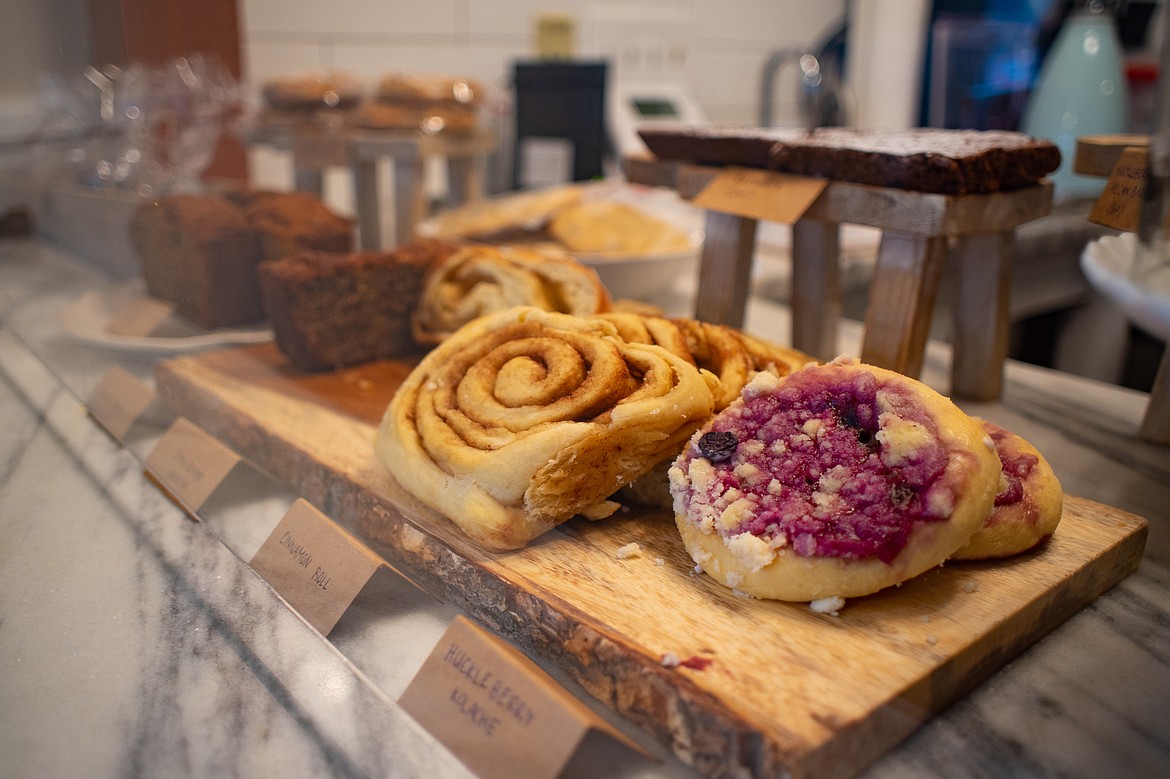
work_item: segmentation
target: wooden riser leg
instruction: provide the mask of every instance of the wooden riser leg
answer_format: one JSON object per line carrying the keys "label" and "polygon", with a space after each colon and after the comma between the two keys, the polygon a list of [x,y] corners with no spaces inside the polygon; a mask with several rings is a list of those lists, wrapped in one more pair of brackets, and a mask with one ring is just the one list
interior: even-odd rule
{"label": "wooden riser leg", "polygon": [[398,157],[393,159],[395,231],[395,246],[400,246],[410,241],[414,236],[414,231],[418,223],[424,218],[426,210],[422,159],[416,155],[408,158]]}
{"label": "wooden riser leg", "polygon": [[947,239],[942,236],[921,236],[887,230],[883,233],[868,302],[861,358],[865,362],[887,368],[915,378],[920,374],[940,275],[947,251]]}
{"label": "wooden riser leg", "polygon": [[383,249],[380,201],[378,189],[378,166],[376,157],[366,157],[359,159],[355,159],[352,164],[354,193],[359,229],[359,248],[370,250]]}
{"label": "wooden riser leg", "polygon": [[976,400],[995,400],[1002,393],[1003,367],[1008,354],[1010,319],[1009,305],[1014,232],[1006,232],[966,236],[959,239],[956,247],[958,288],[961,292],[956,298],[954,310],[954,336],[952,366],[952,391],[956,396]]}
{"label": "wooden riser leg", "polygon": [[810,219],[800,219],[793,225],[792,240],[792,320],[793,346],[812,356],[826,360],[837,356],[838,325],[842,310],[839,274],[839,224]]}
{"label": "wooden riser leg", "polygon": [[449,194],[452,205],[459,205],[480,199],[484,196],[486,176],[486,157],[482,155],[451,156],[447,160]]}
{"label": "wooden riser leg", "polygon": [[320,168],[300,167],[294,168],[294,187],[297,191],[311,194],[319,198],[323,196],[324,185],[323,184],[323,172]]}
{"label": "wooden riser leg", "polygon": [[1139,433],[1143,440],[1160,444],[1170,444],[1170,347],[1166,347],[1151,392],[1147,409]]}
{"label": "wooden riser leg", "polygon": [[709,210],[705,222],[706,233],[701,258],[694,318],[707,322],[743,328],[747,300],[750,292],[751,271],[757,225],[757,220]]}

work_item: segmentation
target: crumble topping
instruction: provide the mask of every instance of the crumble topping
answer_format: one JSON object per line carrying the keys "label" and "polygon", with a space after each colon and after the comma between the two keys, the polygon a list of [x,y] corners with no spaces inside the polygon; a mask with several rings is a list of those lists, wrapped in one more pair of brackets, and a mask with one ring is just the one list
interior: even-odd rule
{"label": "crumble topping", "polygon": [[984,428],[989,434],[1002,466],[1000,488],[995,498],[995,507],[1010,505],[1020,502],[1024,496],[1023,482],[1039,462],[1038,458],[1034,455],[1019,451],[1011,445],[1010,432],[984,421]]}
{"label": "crumble topping", "polygon": [[[693,439],[670,472],[677,506],[704,533],[720,533],[733,556],[749,570],[758,570],[772,561],[780,548],[790,547],[796,555],[860,559],[874,557],[889,563],[904,548],[913,522],[945,520],[954,510],[956,495],[942,479],[948,459],[933,419],[908,390],[893,382],[881,384],[872,373],[838,370],[832,364],[823,370],[796,372],[782,381],[769,373],[758,374],[746,387],[742,396]],[[709,457],[712,442],[733,439],[738,443],[725,460]]]}

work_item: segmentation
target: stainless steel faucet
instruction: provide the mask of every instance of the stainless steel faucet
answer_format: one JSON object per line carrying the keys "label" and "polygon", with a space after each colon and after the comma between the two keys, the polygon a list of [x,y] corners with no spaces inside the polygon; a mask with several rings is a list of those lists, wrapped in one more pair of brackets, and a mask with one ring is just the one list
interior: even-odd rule
{"label": "stainless steel faucet", "polygon": [[759,127],[771,127],[774,117],[775,83],[780,71],[786,64],[793,63],[799,68],[798,101],[802,125],[810,129],[820,126],[835,126],[843,123],[840,96],[837,87],[827,83],[818,58],[813,54],[795,49],[784,49],[773,52],[765,62],[762,72],[759,117]]}

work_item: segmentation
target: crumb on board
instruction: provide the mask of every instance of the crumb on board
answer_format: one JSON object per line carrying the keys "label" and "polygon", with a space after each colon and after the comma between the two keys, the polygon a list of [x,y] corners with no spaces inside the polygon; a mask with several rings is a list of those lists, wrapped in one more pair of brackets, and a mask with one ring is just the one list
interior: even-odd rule
{"label": "crumb on board", "polygon": [[927,643],[932,646],[936,645],[938,640],[937,636],[932,634],[928,634],[925,639]]}
{"label": "crumb on board", "polygon": [[685,660],[680,658],[676,653],[671,652],[667,652],[662,654],[659,662],[661,666],[671,669],[681,668],[680,667],[698,671],[702,671],[711,666],[714,661],[712,659],[692,655]]}
{"label": "crumb on board", "polygon": [[839,596],[833,596],[815,600],[810,602],[810,608],[815,612],[825,614],[832,616],[839,616],[840,610],[845,606],[845,599]]}
{"label": "crumb on board", "polygon": [[654,560],[655,565],[661,567],[665,565],[665,559],[657,556]]}
{"label": "crumb on board", "polygon": [[961,587],[962,591],[969,594],[979,590],[979,582],[971,578],[967,578],[962,581]]}
{"label": "crumb on board", "polygon": [[640,556],[642,552],[642,548],[638,542],[631,542],[619,548],[615,554],[616,558],[622,560],[634,558]]}

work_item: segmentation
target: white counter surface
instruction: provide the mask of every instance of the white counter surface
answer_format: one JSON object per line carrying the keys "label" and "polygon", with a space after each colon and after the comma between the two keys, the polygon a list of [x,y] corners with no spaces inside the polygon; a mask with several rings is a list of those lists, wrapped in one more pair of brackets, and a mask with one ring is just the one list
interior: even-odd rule
{"label": "white counter surface", "polygon": [[[117,363],[148,382],[157,353],[100,347],[71,338],[60,326],[60,312],[84,292],[110,283],[101,274],[41,240],[0,240],[0,413],[5,421],[0,447],[0,743],[5,776],[461,776],[465,769],[394,703],[457,611],[387,577],[362,595],[328,640],[307,625],[244,562],[293,497],[261,482],[209,508],[201,523],[189,519],[143,476],[141,460],[154,441],[149,424],[120,446],[87,416],[82,403],[108,368]],[[1170,764],[1170,451],[1135,439],[1146,397],[1139,393],[1012,363],[1002,400],[966,407],[1022,434],[1047,454],[1067,492],[1142,515],[1151,523],[1146,555],[1139,571],[1079,613],[880,760],[865,777],[1165,776]],[[657,763],[605,742],[589,742],[565,774],[571,776],[689,776],[689,770],[669,758]],[[747,329],[779,339],[787,326],[782,308],[753,302]],[[931,346],[924,380],[946,392],[947,350]],[[857,332],[847,326],[842,349]]]}

